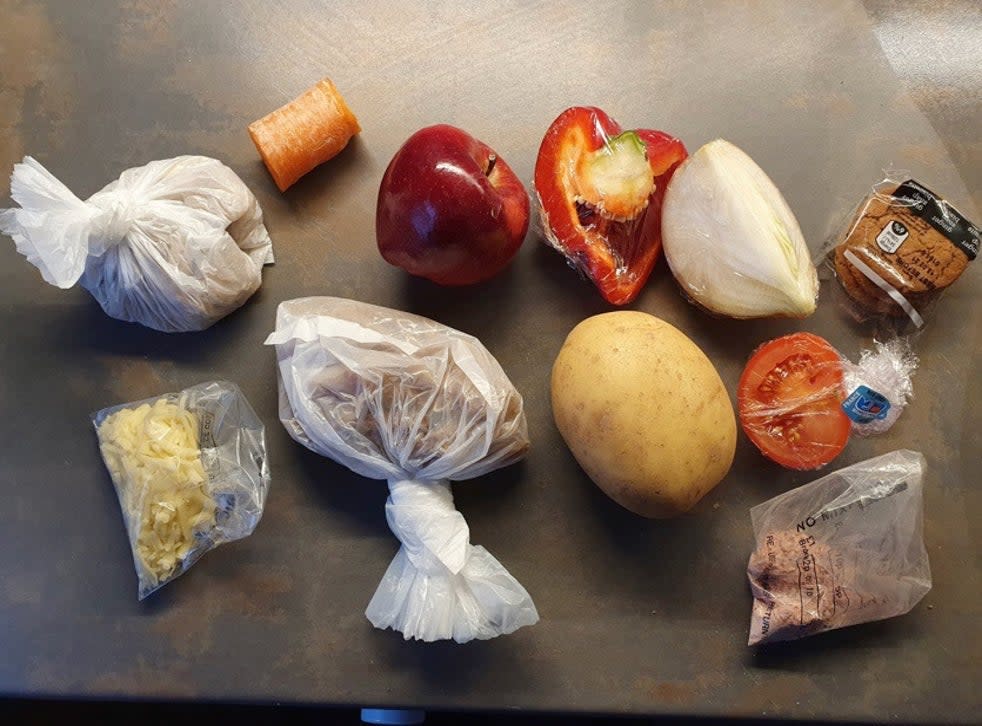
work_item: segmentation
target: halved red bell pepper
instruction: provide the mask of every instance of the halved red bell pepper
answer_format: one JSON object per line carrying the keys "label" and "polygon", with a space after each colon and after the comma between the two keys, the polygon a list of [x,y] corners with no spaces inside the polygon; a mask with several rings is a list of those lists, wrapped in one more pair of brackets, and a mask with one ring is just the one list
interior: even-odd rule
{"label": "halved red bell pepper", "polygon": [[661,248],[661,208],[666,187],[671,176],[688,154],[682,141],[659,130],[624,130],[604,112],[595,107],[574,107],[566,110],[553,122],[542,141],[536,162],[534,180],[545,234],[550,244],[565,255],[569,263],[591,279],[608,302],[619,305],[631,302],[639,293],[651,273]]}

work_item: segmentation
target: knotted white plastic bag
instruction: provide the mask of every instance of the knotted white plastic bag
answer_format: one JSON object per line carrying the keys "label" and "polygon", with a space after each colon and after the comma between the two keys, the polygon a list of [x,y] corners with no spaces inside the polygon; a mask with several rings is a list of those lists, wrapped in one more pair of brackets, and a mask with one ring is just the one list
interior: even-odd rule
{"label": "knotted white plastic bag", "polygon": [[497,362],[477,339],[425,318],[354,301],[327,297],[314,297],[283,302],[278,309],[276,329],[265,342],[276,345],[280,386],[280,418],[290,435],[300,443],[366,477],[388,480],[390,492],[385,511],[389,525],[402,544],[365,612],[375,627],[396,629],[408,639],[466,641],[496,637],[537,622],[539,616],[528,593],[488,551],[470,544],[468,526],[453,504],[449,481],[476,477],[524,458],[529,445],[522,399]]}
{"label": "knotted white plastic bag", "polygon": [[201,331],[242,305],[260,286],[262,266],[273,262],[272,246],[256,198],[233,171],[215,159],[199,156],[182,156],[126,170],[121,177],[83,202],[31,156],[15,166],[11,179],[11,195],[21,208],[0,211],[0,231],[13,237],[18,251],[40,270],[45,282],[67,289],[80,282],[110,316],[166,332]]}

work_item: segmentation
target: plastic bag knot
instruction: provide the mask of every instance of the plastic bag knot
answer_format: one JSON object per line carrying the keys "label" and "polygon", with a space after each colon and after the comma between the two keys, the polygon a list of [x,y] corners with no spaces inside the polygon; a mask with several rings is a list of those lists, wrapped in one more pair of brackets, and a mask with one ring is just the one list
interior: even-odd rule
{"label": "plastic bag knot", "polygon": [[455,509],[449,483],[445,481],[394,480],[389,482],[390,495],[386,504],[386,516],[390,528],[405,548],[408,558],[417,569],[428,574],[440,574],[448,571],[452,574],[457,574],[463,569],[468,555],[469,529],[462,515]]}
{"label": "plastic bag knot", "polygon": [[[131,195],[121,192],[115,192],[107,203],[100,205],[104,211],[96,220],[98,233],[93,236],[92,252],[98,253],[118,244],[126,237],[134,222],[134,200]],[[95,244],[95,238],[99,238],[101,245]]]}

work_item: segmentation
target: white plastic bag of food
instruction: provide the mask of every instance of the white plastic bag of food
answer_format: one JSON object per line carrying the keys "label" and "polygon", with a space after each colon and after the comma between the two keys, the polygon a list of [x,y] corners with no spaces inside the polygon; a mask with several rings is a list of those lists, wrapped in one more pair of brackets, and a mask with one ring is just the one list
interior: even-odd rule
{"label": "white plastic bag of food", "polygon": [[749,644],[798,639],[827,630],[888,618],[909,612],[931,588],[930,566],[922,535],[923,516],[922,481],[925,464],[922,454],[913,451],[899,450],[844,468],[750,509],[756,545],[747,567],[753,598]]}
{"label": "white plastic bag of food", "polygon": [[272,246],[256,198],[233,171],[215,159],[199,156],[182,156],[125,170],[119,178],[83,202],[33,158],[27,157],[13,168],[10,195],[21,207],[0,211],[0,231],[13,237],[18,251],[40,270],[44,280],[63,289],[79,283],[93,295],[108,315],[166,332],[201,331],[242,305],[260,286],[262,266],[273,262]]}
{"label": "white plastic bag of food", "polygon": [[537,611],[528,593],[488,551],[470,544],[467,523],[454,507],[449,481],[471,479],[522,459],[529,445],[522,399],[497,362],[477,339],[419,316],[340,298],[312,297],[280,303],[275,330],[265,342],[276,346],[280,388],[280,418],[294,440],[366,477],[388,480],[390,495],[385,508],[389,527],[402,543],[365,613],[376,628],[398,630],[406,639],[467,641],[497,637],[538,621]]}
{"label": "white plastic bag of food", "polygon": [[270,481],[263,426],[239,388],[230,382],[218,381],[197,385],[176,393],[106,408],[93,415],[101,452],[119,498],[139,580],[138,597],[143,598],[186,571],[209,549],[250,535],[261,518]]}

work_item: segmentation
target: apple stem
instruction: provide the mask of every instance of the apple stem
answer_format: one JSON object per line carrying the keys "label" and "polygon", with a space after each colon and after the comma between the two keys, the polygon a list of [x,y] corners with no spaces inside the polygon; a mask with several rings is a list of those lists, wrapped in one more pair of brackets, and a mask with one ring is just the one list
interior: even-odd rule
{"label": "apple stem", "polygon": [[488,166],[485,172],[486,177],[490,175],[495,165],[496,161],[496,154],[490,154],[488,160]]}

